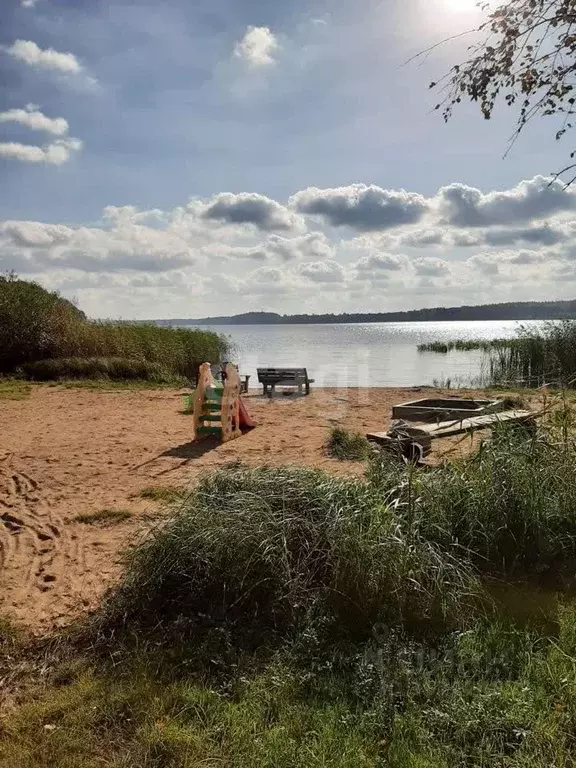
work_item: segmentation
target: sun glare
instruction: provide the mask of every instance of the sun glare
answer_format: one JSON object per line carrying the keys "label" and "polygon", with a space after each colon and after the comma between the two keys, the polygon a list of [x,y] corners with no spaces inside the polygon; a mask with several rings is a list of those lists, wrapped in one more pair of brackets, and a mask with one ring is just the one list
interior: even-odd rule
{"label": "sun glare", "polygon": [[444,0],[447,8],[453,12],[470,13],[477,9],[477,0]]}

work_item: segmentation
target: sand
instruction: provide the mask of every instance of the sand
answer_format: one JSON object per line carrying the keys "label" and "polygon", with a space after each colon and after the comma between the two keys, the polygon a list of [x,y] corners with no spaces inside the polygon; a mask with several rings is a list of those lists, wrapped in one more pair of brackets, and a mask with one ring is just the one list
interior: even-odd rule
{"label": "sand", "polygon": [[[191,417],[183,412],[183,393],[171,390],[147,391],[109,391],[55,387],[35,387],[27,401],[0,401],[0,613],[36,632],[64,625],[97,606],[103,594],[121,574],[123,552],[135,543],[162,513],[161,505],[138,497],[143,488],[151,486],[180,486],[193,483],[200,473],[240,460],[252,466],[293,464],[324,468],[338,474],[362,473],[361,463],[335,461],[325,455],[324,444],[332,425],[363,432],[387,428],[392,405],[434,391],[429,389],[316,389],[309,397],[267,399],[253,391],[246,402],[258,428],[224,445],[211,442],[190,443]],[[128,521],[106,526],[81,523],[74,518],[106,508],[129,510],[134,514]]]}

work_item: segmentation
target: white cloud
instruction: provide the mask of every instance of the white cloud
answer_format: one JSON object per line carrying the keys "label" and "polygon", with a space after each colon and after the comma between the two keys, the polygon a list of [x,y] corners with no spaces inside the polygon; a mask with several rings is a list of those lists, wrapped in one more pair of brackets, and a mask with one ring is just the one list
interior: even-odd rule
{"label": "white cloud", "polygon": [[561,212],[576,210],[576,190],[567,190],[559,180],[552,181],[542,176],[537,176],[532,179],[520,182],[516,187],[503,191],[492,191],[486,194],[475,188],[459,183],[451,184],[440,189],[437,196],[437,202],[439,213],[447,224],[458,227],[475,227],[508,226],[523,222],[540,220]]}
{"label": "white cloud", "polygon": [[66,138],[57,140],[47,145],[42,146],[22,144],[17,142],[6,142],[0,143],[0,156],[2,156],[28,163],[43,163],[55,165],[61,165],[69,161],[74,153],[79,151],[83,145],[81,140],[73,138]]}
{"label": "white cloud", "polygon": [[308,262],[299,265],[297,272],[301,275],[314,282],[320,283],[343,282],[345,279],[345,272],[342,266],[338,263],[332,260],[324,260],[326,261]]}
{"label": "white cloud", "polygon": [[244,246],[236,247],[220,243],[206,247],[206,253],[226,259],[248,259],[256,261],[267,261],[274,258],[287,262],[304,258],[312,258],[321,259],[333,257],[334,250],[325,233],[313,232],[300,236],[288,238],[273,234],[264,241],[252,246]]}
{"label": "white cloud", "polygon": [[355,267],[359,273],[371,275],[380,273],[384,274],[391,271],[398,271],[402,269],[405,263],[405,257],[387,253],[373,253],[363,257],[356,262]]}
{"label": "white cloud", "polygon": [[82,66],[74,54],[59,52],[51,48],[46,49],[42,49],[33,41],[17,39],[11,46],[5,47],[5,51],[10,55],[19,60],[29,65],[34,67],[58,71],[69,74],[74,74],[82,72]]}
{"label": "white cloud", "polygon": [[[324,213],[307,214],[320,217],[317,231],[307,232],[300,206],[308,206],[310,188],[294,195],[295,206],[257,193],[221,193],[209,198],[196,198],[171,210],[140,210],[132,205],[105,207],[100,225],[87,227],[29,221],[8,221],[0,225],[0,271],[11,269],[59,285],[92,313],[149,316],[198,316],[222,313],[222,301],[228,314],[263,308],[293,313],[335,311],[380,310],[421,306],[422,301],[448,305],[507,300],[512,293],[519,301],[541,297],[569,297],[576,269],[576,214],[556,199],[549,220],[517,221],[527,200],[536,218],[551,201],[542,203],[539,183],[525,183],[532,192],[512,195],[514,202],[498,200],[489,192],[480,195],[492,205],[508,207],[513,222],[503,224],[502,209],[483,209],[482,215],[500,223],[466,228],[440,220],[439,195],[429,199],[410,192],[356,185],[340,188],[335,196],[312,196],[315,205],[320,199]],[[44,147],[13,145],[8,152],[31,162],[54,162],[59,160]],[[336,235],[329,225],[345,220],[353,222],[357,231]],[[400,221],[405,215],[408,222],[390,227],[391,220]],[[187,295],[199,296],[198,303],[189,304]]]}
{"label": "white cloud", "polygon": [[[80,227],[76,228],[37,222],[8,221],[0,226],[0,270],[14,268],[32,272],[44,269],[74,269],[86,272],[117,271],[129,270],[160,273],[196,263],[198,257],[196,248],[170,231],[157,230],[127,221],[117,222],[112,228]],[[23,263],[11,268],[9,261],[16,252]]]}
{"label": "white cloud", "polygon": [[242,60],[252,67],[264,67],[269,66],[274,63],[273,55],[278,51],[279,45],[277,39],[268,27],[261,27],[249,26],[242,40],[236,43],[234,50],[234,56]]}
{"label": "white cloud", "polygon": [[255,193],[220,193],[207,202],[203,208],[202,214],[203,218],[230,224],[250,224],[261,230],[269,231],[276,230],[289,230],[304,229],[301,218],[277,202],[263,195]]}
{"label": "white cloud", "polygon": [[449,264],[445,260],[436,258],[425,257],[421,257],[412,261],[412,265],[415,271],[418,275],[422,275],[430,277],[444,275],[449,272]]}
{"label": "white cloud", "polygon": [[63,118],[51,118],[42,113],[36,106],[29,104],[23,109],[11,109],[4,112],[0,112],[0,123],[13,122],[18,123],[33,130],[44,131],[57,136],[63,136],[67,134],[69,127],[67,121]]}
{"label": "white cloud", "polygon": [[34,8],[38,1],[39,0],[21,0],[21,6],[25,8]]}
{"label": "white cloud", "polygon": [[290,198],[289,204],[301,213],[325,219],[332,226],[347,226],[357,230],[366,232],[383,230],[418,222],[428,210],[428,202],[423,196],[403,190],[387,190],[375,185],[353,184],[345,187],[322,189],[311,187],[297,193]]}

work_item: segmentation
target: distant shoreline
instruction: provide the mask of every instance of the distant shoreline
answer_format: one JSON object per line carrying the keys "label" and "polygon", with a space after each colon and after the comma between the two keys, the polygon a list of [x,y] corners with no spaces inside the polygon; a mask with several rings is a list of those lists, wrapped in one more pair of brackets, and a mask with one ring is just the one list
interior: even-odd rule
{"label": "distant shoreline", "polygon": [[159,325],[200,326],[231,325],[268,325],[313,324],[380,323],[459,321],[498,321],[551,320],[576,319],[576,300],[542,302],[515,302],[472,306],[428,308],[398,312],[368,313],[314,314],[281,315],[273,312],[251,312],[229,316],[204,317],[195,319],[185,318],[161,319],[151,321]]}

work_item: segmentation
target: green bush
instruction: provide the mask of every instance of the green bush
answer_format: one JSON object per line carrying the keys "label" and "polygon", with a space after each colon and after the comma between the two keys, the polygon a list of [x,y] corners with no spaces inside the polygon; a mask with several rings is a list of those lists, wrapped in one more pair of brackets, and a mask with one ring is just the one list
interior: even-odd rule
{"label": "green bush", "polygon": [[460,557],[472,560],[478,568],[496,573],[540,575],[545,573],[559,575],[576,557],[576,451],[573,442],[558,442],[555,436],[542,433],[538,439],[531,438],[516,429],[502,427],[477,453],[467,458],[447,463],[423,473],[414,473],[408,483],[405,469],[395,465],[385,458],[375,458],[368,473],[371,483],[377,485],[405,519],[410,499],[414,499],[414,524],[420,536],[449,550],[460,552]]}
{"label": "green bush", "polygon": [[175,376],[192,378],[199,363],[220,361],[227,351],[227,340],[223,336],[209,331],[156,326],[150,323],[113,323],[88,321],[80,311],[57,293],[47,291],[34,283],[8,276],[0,278],[0,375],[22,371],[34,379],[62,378],[91,377],[118,379],[141,378],[159,382]]}
{"label": "green bush", "polygon": [[260,638],[268,631],[282,635],[319,620],[335,624],[337,631],[367,636],[376,622],[407,626],[421,632],[465,624],[476,585],[466,569],[458,567],[450,555],[443,555],[431,544],[403,532],[391,508],[382,502],[379,492],[361,480],[335,478],[314,469],[229,469],[203,479],[196,490],[180,502],[177,515],[130,554],[123,584],[110,598],[107,608],[108,623],[133,627],[191,628],[204,623],[220,622]]}
{"label": "green bush", "polygon": [[326,445],[326,451],[329,456],[340,460],[361,461],[368,457],[370,450],[370,446],[368,440],[362,435],[358,433],[353,433],[341,428],[332,428],[330,436]]}
{"label": "green bush", "polygon": [[86,318],[76,307],[56,293],[47,291],[35,283],[19,280],[12,276],[0,276],[0,373],[10,372],[27,361],[52,356],[54,350],[68,334],[70,328],[82,327]]}

